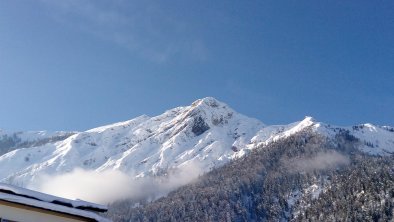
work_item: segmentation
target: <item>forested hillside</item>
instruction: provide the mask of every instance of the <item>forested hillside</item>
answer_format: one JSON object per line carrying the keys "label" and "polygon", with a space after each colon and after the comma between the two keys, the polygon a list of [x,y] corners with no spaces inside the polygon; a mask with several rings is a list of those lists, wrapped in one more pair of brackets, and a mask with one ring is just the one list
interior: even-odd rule
{"label": "forested hillside", "polygon": [[362,153],[356,148],[361,142],[344,131],[338,134],[334,140],[315,134],[307,129],[300,133],[256,149],[249,155],[238,159],[199,177],[195,182],[172,192],[167,196],[151,202],[134,200],[126,200],[117,202],[110,205],[109,217],[115,221],[325,221],[329,220],[354,221],[387,221],[393,219],[394,199],[394,157],[386,157],[370,156]]}

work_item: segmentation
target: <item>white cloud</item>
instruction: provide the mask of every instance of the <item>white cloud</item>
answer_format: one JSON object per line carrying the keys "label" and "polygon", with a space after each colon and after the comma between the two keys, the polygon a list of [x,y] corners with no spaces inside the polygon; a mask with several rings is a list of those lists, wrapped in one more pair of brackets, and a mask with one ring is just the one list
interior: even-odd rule
{"label": "white cloud", "polygon": [[350,162],[349,157],[337,152],[333,150],[328,150],[330,151],[318,152],[314,156],[310,157],[294,158],[289,160],[284,160],[284,163],[290,171],[300,172],[299,171],[309,172],[315,170],[333,169],[340,166],[348,165]]}
{"label": "white cloud", "polygon": [[49,175],[42,176],[28,186],[31,189],[50,194],[70,199],[80,199],[97,203],[107,204],[117,200],[128,198],[158,198],[179,187],[188,183],[197,178],[202,171],[198,165],[190,163],[178,170],[173,172],[168,175],[160,177],[148,177],[137,179],[132,179],[129,175],[117,170],[108,170],[101,172],[90,170],[76,169],[69,173],[51,176]]}
{"label": "white cloud", "polygon": [[100,203],[106,203],[123,197],[123,193],[132,193],[134,188],[131,186],[131,179],[126,175],[118,171],[108,171],[102,172],[88,171],[80,169],[75,170],[66,174],[54,176],[42,176],[35,186],[29,186],[29,187],[42,192],[71,199],[80,199]]}
{"label": "white cloud", "polygon": [[53,17],[64,25],[68,25],[89,33],[125,48],[138,56],[145,58],[158,63],[162,63],[180,57],[187,57],[191,59],[202,61],[207,59],[208,55],[208,51],[203,41],[197,37],[189,27],[193,26],[180,19],[175,17],[161,8],[159,5],[149,1],[129,1],[67,0],[61,1],[41,0]]}

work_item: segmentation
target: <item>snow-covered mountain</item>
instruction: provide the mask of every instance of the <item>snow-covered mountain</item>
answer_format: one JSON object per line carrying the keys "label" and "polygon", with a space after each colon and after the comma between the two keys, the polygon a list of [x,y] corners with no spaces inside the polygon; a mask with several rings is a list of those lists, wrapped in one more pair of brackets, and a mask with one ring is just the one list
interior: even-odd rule
{"label": "snow-covered mountain", "polygon": [[255,119],[247,117],[234,111],[228,105],[209,97],[194,102],[189,106],[174,108],[156,117],[141,116],[131,120],[89,130],[84,132],[60,133],[49,134],[44,132],[26,133],[19,134],[18,138],[25,138],[15,144],[24,144],[21,141],[46,141],[35,143],[29,143],[25,146],[13,145],[10,151],[0,156],[0,181],[25,186],[39,176],[45,174],[49,175],[69,172],[76,168],[80,168],[99,171],[110,169],[116,169],[126,173],[132,177],[142,177],[150,175],[159,175],[165,173],[169,170],[197,164],[204,171],[208,171],[213,167],[221,165],[235,158],[243,155],[259,145],[263,145],[307,129],[334,139],[336,133],[345,131],[360,140],[360,149],[371,154],[382,155],[387,155],[394,152],[394,129],[390,127],[380,127],[370,124],[366,124],[350,127],[336,127],[315,121],[312,117],[307,117],[301,121],[287,125],[267,126]]}
{"label": "snow-covered mountain", "polygon": [[63,140],[70,136],[74,134],[74,132],[65,132],[61,131],[59,132],[37,131],[25,131],[27,132],[19,131],[6,131],[0,129],[0,155],[19,148],[24,148],[38,146],[43,145],[47,143],[52,143]]}
{"label": "snow-covered mountain", "polygon": [[355,139],[359,140],[359,149],[362,151],[372,155],[387,155],[394,154],[394,128],[387,126],[377,126],[369,123],[352,126],[343,127],[341,126],[336,126],[316,121],[314,118],[307,116],[304,120],[286,125],[275,125],[263,127],[252,139],[252,144],[266,145],[271,142],[287,137],[296,133],[307,129],[324,136],[334,141],[337,134],[344,133],[355,138]]}

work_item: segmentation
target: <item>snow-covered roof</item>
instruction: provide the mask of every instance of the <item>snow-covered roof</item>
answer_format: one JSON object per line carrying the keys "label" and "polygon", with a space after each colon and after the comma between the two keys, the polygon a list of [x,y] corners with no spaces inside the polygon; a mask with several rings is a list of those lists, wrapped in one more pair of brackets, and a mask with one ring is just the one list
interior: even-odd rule
{"label": "snow-covered roof", "polygon": [[93,212],[105,212],[109,209],[105,206],[101,205],[80,200],[71,200],[42,193],[14,186],[8,184],[0,183],[0,200],[16,203],[39,208],[61,213],[92,219],[96,221],[110,221],[102,217]]}

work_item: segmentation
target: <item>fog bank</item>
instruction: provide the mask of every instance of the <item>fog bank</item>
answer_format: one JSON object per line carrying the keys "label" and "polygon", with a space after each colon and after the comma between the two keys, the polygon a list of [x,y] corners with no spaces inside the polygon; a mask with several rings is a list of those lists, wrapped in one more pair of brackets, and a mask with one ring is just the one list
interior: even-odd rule
{"label": "fog bank", "polygon": [[100,172],[90,170],[76,169],[69,173],[54,176],[46,175],[40,177],[33,183],[28,186],[31,189],[50,194],[70,199],[80,199],[97,203],[106,204],[119,200],[130,198],[148,198],[153,199],[165,195],[169,192],[196,179],[202,172],[199,166],[195,164],[189,164],[177,170],[164,176],[156,177],[147,177],[136,179],[118,170],[108,170]]}

